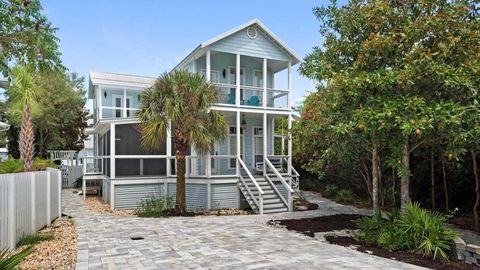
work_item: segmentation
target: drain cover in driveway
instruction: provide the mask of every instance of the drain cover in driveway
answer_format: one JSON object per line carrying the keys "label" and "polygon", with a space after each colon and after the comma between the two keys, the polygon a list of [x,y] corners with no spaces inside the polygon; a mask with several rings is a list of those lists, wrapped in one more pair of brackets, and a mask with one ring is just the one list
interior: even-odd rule
{"label": "drain cover in driveway", "polygon": [[133,240],[144,240],[144,238],[140,236],[131,236],[130,239]]}

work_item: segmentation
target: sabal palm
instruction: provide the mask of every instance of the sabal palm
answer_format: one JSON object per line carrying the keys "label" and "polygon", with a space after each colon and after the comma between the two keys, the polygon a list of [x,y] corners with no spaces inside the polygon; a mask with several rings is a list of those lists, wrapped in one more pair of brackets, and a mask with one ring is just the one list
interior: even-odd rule
{"label": "sabal palm", "polygon": [[218,90],[201,75],[183,71],[173,71],[158,78],[153,86],[142,93],[140,109],[137,115],[140,120],[139,128],[142,135],[141,143],[144,148],[149,149],[159,148],[165,140],[169,119],[172,123],[171,134],[174,142],[177,171],[176,206],[176,211],[183,213],[186,207],[185,198],[185,159],[189,146],[193,146],[198,154],[203,155],[208,152],[215,141],[223,139],[227,136],[228,128],[225,117],[220,113],[210,109],[211,105],[217,101]]}
{"label": "sabal palm", "polygon": [[13,86],[7,90],[8,101],[9,105],[9,112],[15,115],[21,113],[21,124],[19,136],[19,143],[20,157],[24,162],[24,171],[31,171],[34,155],[34,132],[31,113],[36,103],[36,99],[40,90],[37,85],[32,71],[28,68],[24,66],[17,66],[12,69]]}

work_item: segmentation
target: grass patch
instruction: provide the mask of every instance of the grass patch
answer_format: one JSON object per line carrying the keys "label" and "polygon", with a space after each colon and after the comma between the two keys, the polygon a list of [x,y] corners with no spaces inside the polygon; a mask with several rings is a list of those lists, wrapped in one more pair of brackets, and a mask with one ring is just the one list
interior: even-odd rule
{"label": "grass patch", "polygon": [[33,245],[43,241],[49,241],[54,239],[54,235],[52,234],[33,234],[35,235],[30,235],[24,236],[17,242],[16,246],[17,248],[22,246],[29,245]]}

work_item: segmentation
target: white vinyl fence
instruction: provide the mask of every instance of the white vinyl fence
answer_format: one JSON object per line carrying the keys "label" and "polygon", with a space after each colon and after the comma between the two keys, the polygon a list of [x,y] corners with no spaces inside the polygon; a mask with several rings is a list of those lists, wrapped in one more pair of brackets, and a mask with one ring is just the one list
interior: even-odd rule
{"label": "white vinyl fence", "polygon": [[62,174],[62,187],[73,187],[74,182],[79,178],[83,176],[83,166],[81,165],[60,165],[59,168],[61,170]]}
{"label": "white vinyl fence", "polygon": [[51,221],[61,216],[61,170],[48,168],[46,171],[6,174],[0,174],[0,250],[7,248],[13,249],[19,239],[26,235],[34,234],[40,229],[47,225],[51,225]]}

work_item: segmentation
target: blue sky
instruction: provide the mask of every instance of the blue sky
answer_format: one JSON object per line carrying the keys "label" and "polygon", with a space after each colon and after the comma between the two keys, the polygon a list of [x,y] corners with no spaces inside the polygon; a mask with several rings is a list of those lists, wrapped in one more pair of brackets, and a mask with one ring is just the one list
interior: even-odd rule
{"label": "blue sky", "polygon": [[[192,50],[200,43],[252,19],[256,18],[260,20],[302,58],[312,51],[312,47],[320,45],[322,40],[318,32],[318,21],[312,13],[312,7],[326,3],[315,1],[251,1],[247,0],[239,1],[153,1],[101,0],[68,1],[46,0],[41,2],[45,13],[54,26],[59,27],[58,34],[63,62],[69,69],[87,77],[89,70],[105,71],[157,77],[162,72],[169,71]],[[302,76],[297,72],[298,65],[294,67],[293,84],[293,101],[300,101],[307,92],[314,89],[314,83]]]}

